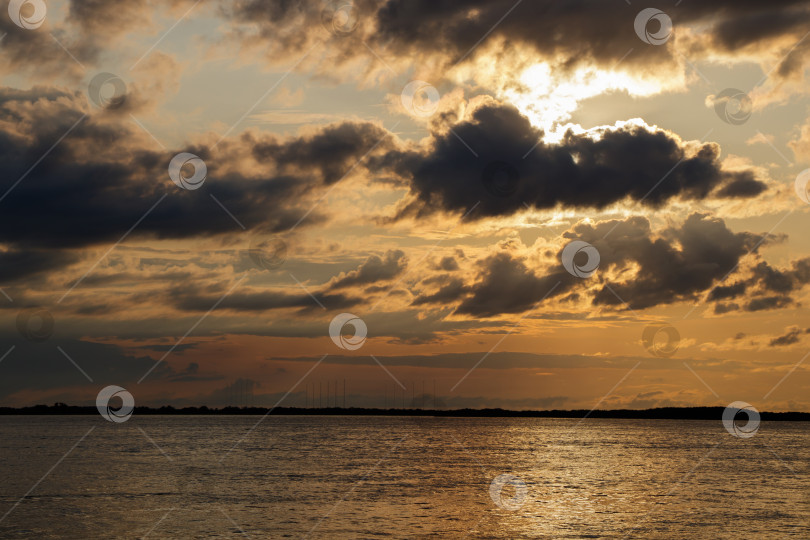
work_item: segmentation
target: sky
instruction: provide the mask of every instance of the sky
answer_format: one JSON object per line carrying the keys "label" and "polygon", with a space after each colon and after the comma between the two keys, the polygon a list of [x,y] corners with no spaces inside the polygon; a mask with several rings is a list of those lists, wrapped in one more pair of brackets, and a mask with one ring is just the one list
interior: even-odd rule
{"label": "sky", "polygon": [[133,0],[128,2],[11,0],[0,20],[0,405],[90,404],[108,384],[127,389],[138,405],[306,405],[345,393],[347,405],[588,409],[749,404],[760,410],[810,410],[808,381],[810,250],[807,182],[810,164],[810,6],[805,2],[676,1],[648,5],[624,0],[443,2],[418,0],[308,2],[244,0]]}

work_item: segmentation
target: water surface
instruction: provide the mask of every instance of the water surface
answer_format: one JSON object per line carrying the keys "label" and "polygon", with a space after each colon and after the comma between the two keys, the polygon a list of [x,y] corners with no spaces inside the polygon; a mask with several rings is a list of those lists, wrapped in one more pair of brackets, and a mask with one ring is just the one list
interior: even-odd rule
{"label": "water surface", "polygon": [[[270,416],[251,431],[259,416],[135,416],[120,425],[92,416],[0,417],[0,517],[0,538],[198,538],[213,537],[298,538],[521,538],[737,538],[810,537],[810,425],[804,423],[764,422],[755,437],[745,440],[731,436],[718,421],[571,419],[501,418],[305,417]],[[493,480],[506,473],[525,483],[525,499],[509,484],[494,501],[489,490]]]}

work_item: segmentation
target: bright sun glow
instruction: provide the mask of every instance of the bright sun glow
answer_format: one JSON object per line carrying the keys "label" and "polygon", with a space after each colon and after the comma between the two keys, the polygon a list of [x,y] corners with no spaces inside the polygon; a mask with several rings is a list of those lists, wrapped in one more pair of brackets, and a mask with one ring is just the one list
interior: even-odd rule
{"label": "bright sun glow", "polygon": [[619,71],[606,71],[591,67],[584,67],[558,76],[547,62],[528,67],[519,78],[521,86],[505,88],[502,93],[508,101],[515,104],[522,114],[528,117],[532,125],[544,130],[546,134],[545,138],[546,142],[559,142],[568,126],[564,124],[578,107],[581,101],[613,91],[626,91],[632,96],[647,96],[660,92],[662,88],[659,81],[635,77]]}

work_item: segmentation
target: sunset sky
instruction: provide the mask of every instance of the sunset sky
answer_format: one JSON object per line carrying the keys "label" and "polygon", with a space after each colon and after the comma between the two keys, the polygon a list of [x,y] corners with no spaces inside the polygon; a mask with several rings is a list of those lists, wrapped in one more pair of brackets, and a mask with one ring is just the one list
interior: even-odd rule
{"label": "sunset sky", "polygon": [[[307,388],[346,383],[348,405],[383,406],[394,391],[432,406],[434,384],[441,406],[565,409],[751,404],[759,410],[810,410],[810,318],[810,214],[804,172],[810,165],[810,5],[806,2],[678,2],[510,0],[444,2],[423,0],[309,2],[248,0],[132,0],[126,2],[13,0],[0,18],[0,405],[90,404],[104,385],[126,387],[138,405],[227,405],[249,392],[255,405],[305,405]],[[330,321],[346,312],[368,328],[360,347],[341,348],[330,336]],[[598,254],[598,268],[590,275],[587,251]]]}

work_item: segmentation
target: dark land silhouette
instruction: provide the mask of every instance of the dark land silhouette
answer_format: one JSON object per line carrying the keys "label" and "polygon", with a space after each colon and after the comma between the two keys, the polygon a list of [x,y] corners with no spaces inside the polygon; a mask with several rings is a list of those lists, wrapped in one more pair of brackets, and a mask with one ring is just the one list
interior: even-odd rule
{"label": "dark land silhouette", "polygon": [[[334,407],[303,408],[299,407],[234,407],[210,408],[205,406],[176,408],[171,406],[163,406],[159,408],[140,406],[134,409],[134,415],[332,415],[377,416],[479,417],[576,418],[645,419],[674,419],[719,420],[722,416],[725,407],[669,407],[637,410],[627,409],[605,410],[508,410],[496,408],[482,409],[441,409],[437,410],[425,409]],[[94,415],[99,413],[95,406],[73,406],[62,403],[51,405],[38,405],[20,408],[0,407],[0,415]],[[810,412],[760,412],[761,421],[810,421]]]}

